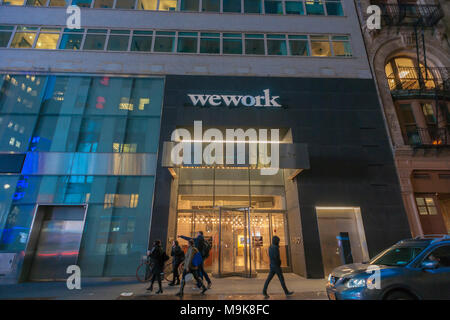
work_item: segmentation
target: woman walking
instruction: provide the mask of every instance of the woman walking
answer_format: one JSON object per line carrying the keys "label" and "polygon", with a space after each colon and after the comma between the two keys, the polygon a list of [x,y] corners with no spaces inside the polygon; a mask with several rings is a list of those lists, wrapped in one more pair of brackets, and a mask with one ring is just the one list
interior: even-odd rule
{"label": "woman walking", "polygon": [[161,246],[161,240],[157,240],[153,242],[153,247],[149,255],[152,268],[152,276],[151,283],[147,290],[151,292],[153,289],[154,280],[158,281],[159,290],[155,293],[163,293],[162,287],[162,283],[161,274],[163,270],[165,258],[166,255]]}
{"label": "woman walking", "polygon": [[173,243],[171,252],[171,256],[173,257],[172,263],[173,271],[173,279],[169,284],[169,286],[179,285],[180,283],[179,274],[178,270],[180,265],[184,260],[185,259],[185,255],[179,244],[177,240],[174,240]]}

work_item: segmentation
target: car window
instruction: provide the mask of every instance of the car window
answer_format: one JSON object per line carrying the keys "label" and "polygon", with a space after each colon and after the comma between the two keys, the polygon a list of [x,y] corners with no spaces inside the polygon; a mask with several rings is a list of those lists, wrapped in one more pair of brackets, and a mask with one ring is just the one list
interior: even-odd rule
{"label": "car window", "polygon": [[403,266],[407,264],[411,261],[422,251],[423,251],[424,247],[416,247],[407,246],[403,247],[393,247],[388,249],[372,260],[369,264],[374,264],[392,266]]}
{"label": "car window", "polygon": [[439,262],[438,268],[439,267],[450,267],[450,245],[446,245],[448,246],[443,246],[439,247],[434,250],[427,256],[425,260],[434,260]]}

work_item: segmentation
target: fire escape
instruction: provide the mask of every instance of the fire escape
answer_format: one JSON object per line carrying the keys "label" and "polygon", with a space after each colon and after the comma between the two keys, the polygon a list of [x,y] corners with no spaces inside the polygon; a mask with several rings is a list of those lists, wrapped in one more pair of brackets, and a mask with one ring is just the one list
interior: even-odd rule
{"label": "fire escape", "polygon": [[425,31],[434,27],[445,16],[439,3],[427,4],[417,4],[400,0],[396,3],[372,0],[371,4],[378,5],[381,10],[381,28],[395,28],[399,31],[401,27],[412,30],[411,35],[405,42],[415,48],[417,67],[399,67],[392,74],[387,76],[391,94],[394,100],[411,99],[426,99],[435,101],[436,109],[436,127],[417,128],[417,139],[412,143],[413,147],[425,148],[430,147],[450,147],[450,123],[447,119],[448,111],[446,104],[450,97],[450,67],[428,67],[425,40]]}

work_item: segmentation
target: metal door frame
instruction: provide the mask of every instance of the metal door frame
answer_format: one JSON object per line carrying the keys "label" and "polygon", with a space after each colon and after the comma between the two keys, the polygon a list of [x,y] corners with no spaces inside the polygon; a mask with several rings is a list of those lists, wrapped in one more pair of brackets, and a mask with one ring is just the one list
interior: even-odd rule
{"label": "metal door frame", "polygon": [[[38,202],[35,206],[33,213],[33,217],[27,241],[24,252],[23,261],[22,267],[18,278],[19,282],[25,282],[29,280],[29,276],[34,258],[35,254],[36,247],[40,236],[42,224],[44,220],[44,214],[39,214],[39,207],[75,207],[84,208],[83,220],[83,227],[82,236],[84,233],[84,231],[88,207],[88,203],[80,204],[59,204],[45,203],[39,204]],[[79,255],[78,253],[76,260],[76,264],[78,264]],[[81,245],[82,237],[80,241],[80,247]]]}

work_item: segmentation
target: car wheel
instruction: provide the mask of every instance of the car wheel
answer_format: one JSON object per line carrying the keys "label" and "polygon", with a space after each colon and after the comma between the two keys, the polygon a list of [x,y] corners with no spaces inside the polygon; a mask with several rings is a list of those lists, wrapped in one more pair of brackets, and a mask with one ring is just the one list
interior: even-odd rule
{"label": "car wheel", "polygon": [[388,300],[415,300],[416,298],[412,295],[407,292],[399,290],[395,291],[394,291],[388,294],[385,299]]}

